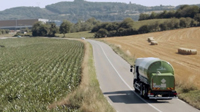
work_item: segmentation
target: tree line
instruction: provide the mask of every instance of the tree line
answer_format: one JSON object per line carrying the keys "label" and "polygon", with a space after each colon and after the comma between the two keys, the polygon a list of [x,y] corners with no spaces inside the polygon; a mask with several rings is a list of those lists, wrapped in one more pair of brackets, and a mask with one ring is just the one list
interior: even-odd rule
{"label": "tree line", "polygon": [[175,12],[174,10],[170,11],[166,11],[166,10],[160,13],[157,13],[153,12],[150,14],[146,14],[144,13],[140,14],[139,18],[139,22],[141,20],[156,19],[169,18],[179,18],[183,17],[187,18],[185,17],[196,18],[200,18],[200,10],[199,6],[192,5],[194,6],[187,5],[184,5],[180,6]]}
{"label": "tree line", "polygon": [[99,21],[94,18],[91,18],[86,21],[79,20],[78,22],[74,24],[69,21],[65,20],[64,20],[60,26],[61,27],[57,27],[55,23],[47,23],[37,22],[33,25],[32,30],[32,36],[42,36],[55,37],[56,32],[57,33],[61,33],[65,38],[65,34],[68,33],[79,32],[83,31],[87,31],[91,30],[94,26],[100,23],[100,21]]}
{"label": "tree line", "polygon": [[200,26],[200,21],[197,20],[189,17],[183,18],[184,17],[180,18],[176,18],[166,19],[165,21],[161,22],[161,20],[156,21],[152,23],[148,23],[144,25],[142,25],[137,29],[134,28],[135,23],[131,18],[127,18],[125,19],[121,22],[115,22],[103,23],[95,26],[91,31],[91,32],[95,33],[95,38],[109,37],[118,36],[122,36],[131,35],[147,33],[152,32],[162,31],[176,29],[182,28],[186,28]]}

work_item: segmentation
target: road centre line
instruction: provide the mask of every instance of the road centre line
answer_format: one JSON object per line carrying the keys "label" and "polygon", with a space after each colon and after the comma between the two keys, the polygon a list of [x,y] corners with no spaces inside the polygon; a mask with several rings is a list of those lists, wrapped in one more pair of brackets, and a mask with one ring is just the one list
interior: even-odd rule
{"label": "road centre line", "polygon": [[106,54],[104,50],[101,45],[98,44],[102,50],[106,58],[109,62],[113,68],[120,78],[129,89],[142,100],[150,106],[159,112],[163,112],[151,104],[147,102],[147,101],[142,98],[136,93],[135,92],[126,82],[121,76],[120,74],[116,69]]}

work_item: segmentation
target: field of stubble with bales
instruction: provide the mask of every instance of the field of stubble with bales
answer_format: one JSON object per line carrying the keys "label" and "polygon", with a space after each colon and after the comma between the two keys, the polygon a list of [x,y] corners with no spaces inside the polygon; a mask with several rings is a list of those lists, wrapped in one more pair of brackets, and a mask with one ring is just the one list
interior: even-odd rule
{"label": "field of stubble with bales", "polygon": [[[0,47],[0,84],[0,111],[24,111],[28,112],[33,111],[43,111],[47,110],[47,106],[54,102],[58,101],[65,97],[79,85],[81,78],[81,68],[82,60],[84,56],[84,44],[78,41],[66,40],[60,40],[41,38],[20,38],[16,39],[0,39],[0,45],[3,47]],[[62,107],[61,110],[57,107],[54,111],[60,111],[63,110],[70,111],[69,108]]]}
{"label": "field of stubble with bales", "polygon": [[[195,107],[199,109],[200,109],[200,93],[199,95],[200,89],[200,54],[200,43],[199,45],[200,39],[200,27],[196,27],[194,28],[190,28],[174,30],[144,34],[121,37],[107,38],[103,38],[104,41],[112,46],[114,45],[113,49],[120,54],[122,53],[122,57],[127,60],[130,64],[134,64],[133,63],[134,58],[149,57],[156,57],[167,61],[171,63],[175,70],[176,84],[176,89],[178,93],[179,98],[185,101]],[[147,41],[149,37],[152,37],[154,42],[155,40],[157,44],[153,45],[152,44],[152,43]],[[189,53],[188,51],[189,48]]]}
{"label": "field of stubble with bales", "polygon": [[[200,52],[200,28],[198,27],[196,28],[191,28],[174,30],[161,32],[151,33],[139,35],[128,36],[124,37],[106,38],[102,39],[110,43],[114,44],[120,48],[130,56],[133,57],[135,56],[136,58],[143,57],[157,57],[167,61],[171,63],[175,69],[175,73],[177,84],[180,84],[184,86],[188,86],[188,84],[196,85],[199,89],[200,87],[200,75],[199,77],[200,69],[200,53],[198,53],[198,51]],[[189,55],[179,54],[178,51],[179,48],[197,49],[197,53],[196,55]],[[155,41],[157,41],[158,45],[152,45],[147,41],[148,37],[153,37]]]}

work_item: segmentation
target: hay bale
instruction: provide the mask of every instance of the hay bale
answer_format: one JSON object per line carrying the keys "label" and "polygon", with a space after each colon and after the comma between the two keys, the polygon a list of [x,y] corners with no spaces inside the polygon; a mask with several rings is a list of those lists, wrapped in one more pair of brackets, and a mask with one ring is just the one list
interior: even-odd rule
{"label": "hay bale", "polygon": [[196,55],[197,54],[197,50],[195,49],[191,49],[191,55]]}
{"label": "hay bale", "polygon": [[158,45],[158,42],[154,40],[155,41],[151,41],[150,45]]}
{"label": "hay bale", "polygon": [[150,42],[154,41],[154,38],[152,37],[148,37],[147,41]]}
{"label": "hay bale", "polygon": [[195,49],[181,48],[179,48],[178,51],[179,54],[188,55],[196,55],[197,54],[197,50]]}

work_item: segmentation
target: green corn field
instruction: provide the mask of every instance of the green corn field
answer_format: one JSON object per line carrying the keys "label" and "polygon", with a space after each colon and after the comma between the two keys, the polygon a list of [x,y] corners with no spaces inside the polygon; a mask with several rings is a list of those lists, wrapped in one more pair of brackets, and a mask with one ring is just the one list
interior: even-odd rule
{"label": "green corn field", "polygon": [[68,40],[63,39],[61,40],[57,39],[39,38],[19,38],[15,39],[0,39],[0,44],[6,47],[0,47],[0,111],[22,111],[26,112],[35,111],[46,111],[47,106],[52,103],[60,100],[67,96],[67,94],[75,89],[79,85],[81,78],[81,66],[84,55],[84,44],[78,41]]}

